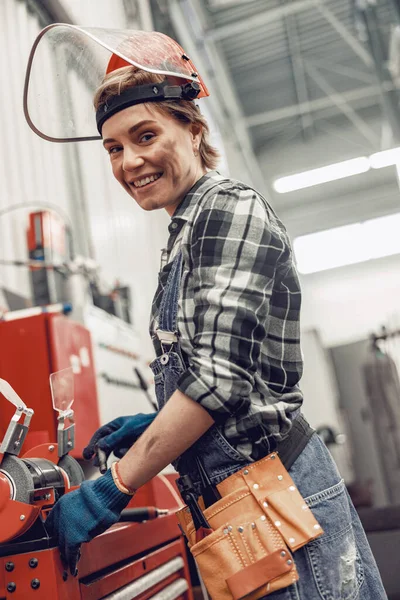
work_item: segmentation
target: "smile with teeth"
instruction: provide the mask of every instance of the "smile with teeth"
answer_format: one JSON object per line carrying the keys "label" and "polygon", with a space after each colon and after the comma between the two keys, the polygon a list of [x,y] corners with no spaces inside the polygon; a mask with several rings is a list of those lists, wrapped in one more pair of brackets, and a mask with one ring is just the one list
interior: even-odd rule
{"label": "smile with teeth", "polygon": [[155,181],[161,177],[162,173],[158,174],[155,174],[133,182],[133,185],[137,188],[143,187]]}

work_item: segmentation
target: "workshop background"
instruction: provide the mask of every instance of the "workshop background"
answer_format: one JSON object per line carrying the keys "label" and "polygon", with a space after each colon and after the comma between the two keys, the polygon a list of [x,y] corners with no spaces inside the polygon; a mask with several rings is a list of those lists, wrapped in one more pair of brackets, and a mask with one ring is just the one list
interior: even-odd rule
{"label": "workshop background", "polygon": [[[211,124],[212,138],[222,154],[220,172],[253,185],[267,197],[286,226],[293,241],[303,290],[302,326],[305,369],[302,382],[305,415],[327,443],[342,472],[366,528],[391,598],[400,597],[400,580],[396,562],[400,546],[400,214],[399,168],[400,160],[400,0],[54,0],[1,0],[0,5],[0,180],[0,377],[8,380],[28,405],[39,382],[39,368],[31,354],[39,353],[40,335],[33,332],[35,343],[26,350],[27,323],[35,307],[48,305],[89,330],[91,338],[66,356],[76,375],[89,368],[95,371],[95,399],[89,417],[78,405],[81,400],[76,393],[77,429],[76,459],[92,424],[102,423],[122,414],[152,411],[154,398],[148,362],[154,357],[147,331],[149,309],[167,236],[168,214],[142,212],[114,180],[100,141],[56,145],[38,137],[28,128],[23,111],[24,78],[31,46],[41,28],[58,21],[82,26],[158,30],[178,40],[198,68],[212,94],[198,103]],[[43,94],[55,95],[50,73],[42,69]],[[87,94],[83,80],[75,80],[73,93]],[[47,428],[39,422],[34,430],[39,441]],[[0,435],[6,429],[0,404]],[[74,102],[67,87],[62,102]],[[79,410],[86,425],[79,430]]]}

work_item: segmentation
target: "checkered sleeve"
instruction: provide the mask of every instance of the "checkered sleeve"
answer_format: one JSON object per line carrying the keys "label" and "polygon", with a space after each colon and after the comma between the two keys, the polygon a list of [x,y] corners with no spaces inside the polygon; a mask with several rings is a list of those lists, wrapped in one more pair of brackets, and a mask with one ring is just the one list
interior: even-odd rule
{"label": "checkered sleeve", "polygon": [[213,193],[205,202],[194,221],[189,248],[189,270],[193,279],[194,294],[190,317],[194,323],[194,337],[190,340],[193,351],[189,359],[189,367],[183,374],[178,383],[178,389],[203,406],[218,423],[249,407],[250,401],[249,396],[254,386],[254,379],[260,360],[261,346],[267,334],[270,302],[277,266],[285,248],[285,240],[271,224],[268,211],[259,196],[252,189],[230,188]]}

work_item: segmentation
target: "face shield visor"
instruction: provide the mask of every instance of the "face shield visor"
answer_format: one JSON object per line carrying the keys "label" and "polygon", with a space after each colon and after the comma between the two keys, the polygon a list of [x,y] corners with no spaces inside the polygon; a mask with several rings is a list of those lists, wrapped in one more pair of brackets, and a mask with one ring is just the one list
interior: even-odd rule
{"label": "face shield visor", "polygon": [[[177,97],[177,91],[183,90],[181,98],[188,99],[200,98],[209,95],[206,87],[191,61],[179,44],[164,34],[156,32],[134,31],[97,28],[83,28],[67,24],[52,24],[41,31],[34,43],[29,57],[24,88],[24,113],[29,126],[39,136],[50,141],[64,142],[100,139],[93,102],[93,96],[107,74],[124,66],[132,65],[142,70],[166,76],[173,87],[164,84],[156,86],[136,86],[141,89],[137,103],[149,100],[163,100]],[[136,103],[126,98],[126,106]],[[115,112],[125,107],[121,105],[113,108]]]}

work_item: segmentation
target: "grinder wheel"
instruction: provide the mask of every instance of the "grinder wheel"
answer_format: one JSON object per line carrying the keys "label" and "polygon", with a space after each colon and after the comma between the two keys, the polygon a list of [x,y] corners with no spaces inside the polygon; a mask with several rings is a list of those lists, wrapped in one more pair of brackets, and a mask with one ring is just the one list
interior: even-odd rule
{"label": "grinder wheel", "polygon": [[31,493],[34,489],[34,483],[33,478],[28,469],[21,459],[13,455],[6,454],[3,459],[0,465],[0,470],[12,481],[13,487],[13,499],[30,505]]}
{"label": "grinder wheel", "polygon": [[81,467],[77,461],[68,455],[64,455],[58,462],[58,466],[66,472],[69,478],[71,486],[77,486],[81,484],[85,479],[84,473]]}

